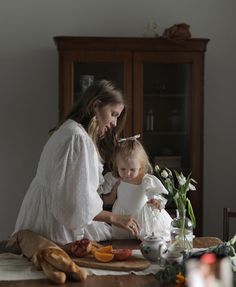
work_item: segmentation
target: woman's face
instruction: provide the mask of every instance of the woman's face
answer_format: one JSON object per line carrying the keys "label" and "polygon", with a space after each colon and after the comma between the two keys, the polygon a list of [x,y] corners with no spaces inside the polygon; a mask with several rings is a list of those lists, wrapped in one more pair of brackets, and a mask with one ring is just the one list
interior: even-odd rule
{"label": "woman's face", "polygon": [[124,108],[124,105],[122,104],[110,104],[102,107],[99,107],[95,108],[95,111],[99,129],[99,136],[102,137],[104,136],[107,131],[111,129],[117,125],[117,120]]}
{"label": "woman's face", "polygon": [[129,183],[131,183],[136,179],[139,177],[141,170],[141,165],[139,157],[135,154],[132,154],[128,159],[124,159],[118,155],[117,154],[116,161],[117,167],[120,178]]}

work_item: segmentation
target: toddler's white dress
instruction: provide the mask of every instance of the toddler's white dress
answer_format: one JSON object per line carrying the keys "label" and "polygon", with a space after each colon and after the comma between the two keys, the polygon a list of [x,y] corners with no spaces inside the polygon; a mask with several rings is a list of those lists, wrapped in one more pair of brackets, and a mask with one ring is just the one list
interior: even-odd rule
{"label": "toddler's white dress", "polygon": [[[127,183],[121,180],[117,190],[117,198],[113,205],[112,212],[120,214],[128,214],[133,216],[141,227],[140,238],[141,239],[146,235],[151,235],[153,231],[156,236],[162,236],[166,241],[170,241],[170,224],[172,220],[169,214],[164,208],[167,200],[161,194],[168,194],[168,192],[158,178],[153,175],[147,174],[143,177],[142,184],[138,185]],[[115,183],[119,179],[115,178],[109,171],[104,177],[105,180],[98,190],[99,194],[105,194],[110,192]],[[117,239],[130,239],[135,237],[130,232],[112,225],[112,238]],[[155,198],[161,201],[161,211],[152,208],[146,203],[150,198]]]}

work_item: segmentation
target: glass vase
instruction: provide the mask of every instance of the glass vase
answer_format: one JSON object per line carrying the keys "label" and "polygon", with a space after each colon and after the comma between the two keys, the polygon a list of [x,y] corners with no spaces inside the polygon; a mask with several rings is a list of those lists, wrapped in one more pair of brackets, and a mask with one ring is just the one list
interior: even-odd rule
{"label": "glass vase", "polygon": [[172,220],[170,229],[171,237],[171,245],[172,247],[182,251],[188,251],[192,249],[193,247],[193,228],[192,221],[187,217],[186,216],[186,211],[185,209],[180,211],[176,209],[176,217]]}

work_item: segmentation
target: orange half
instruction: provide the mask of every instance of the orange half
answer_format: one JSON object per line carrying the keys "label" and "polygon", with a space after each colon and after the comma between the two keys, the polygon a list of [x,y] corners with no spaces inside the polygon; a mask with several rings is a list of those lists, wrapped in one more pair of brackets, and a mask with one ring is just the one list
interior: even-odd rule
{"label": "orange half", "polygon": [[112,245],[106,245],[108,246],[101,247],[97,249],[98,252],[105,253],[112,253],[113,249]]}
{"label": "orange half", "polygon": [[107,253],[96,251],[95,250],[95,254],[94,254],[96,259],[101,262],[109,262],[113,260],[114,256],[115,255],[111,253]]}

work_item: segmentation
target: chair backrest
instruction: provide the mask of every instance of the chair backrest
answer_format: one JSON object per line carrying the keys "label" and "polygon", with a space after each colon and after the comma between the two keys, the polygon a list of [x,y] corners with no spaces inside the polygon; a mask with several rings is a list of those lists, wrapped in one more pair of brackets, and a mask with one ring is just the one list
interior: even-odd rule
{"label": "chair backrest", "polygon": [[230,227],[230,218],[236,218],[236,211],[231,211],[230,208],[223,208],[223,241],[227,241],[231,238],[229,238],[230,234],[229,225]]}

